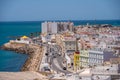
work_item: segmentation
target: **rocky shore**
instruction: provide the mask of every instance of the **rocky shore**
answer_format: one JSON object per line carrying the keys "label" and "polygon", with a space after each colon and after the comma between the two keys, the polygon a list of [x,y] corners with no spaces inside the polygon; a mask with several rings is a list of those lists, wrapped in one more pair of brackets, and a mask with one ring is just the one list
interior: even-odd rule
{"label": "rocky shore", "polygon": [[13,42],[9,42],[5,44],[1,47],[1,49],[6,50],[14,51],[18,53],[27,54],[29,55],[28,59],[26,60],[22,68],[21,67],[21,71],[38,71],[39,66],[42,58],[42,53],[43,49],[42,51],[43,48],[37,45],[30,44],[28,45],[29,44],[17,43]]}

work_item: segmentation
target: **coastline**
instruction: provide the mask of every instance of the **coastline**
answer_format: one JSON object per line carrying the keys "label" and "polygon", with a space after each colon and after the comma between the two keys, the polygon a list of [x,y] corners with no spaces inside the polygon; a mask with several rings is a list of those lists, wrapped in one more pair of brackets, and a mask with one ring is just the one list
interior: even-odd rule
{"label": "coastline", "polygon": [[38,71],[39,65],[41,62],[42,57],[42,53],[43,49],[42,51],[43,48],[37,45],[29,44],[30,45],[26,44],[20,43],[11,42],[7,42],[9,43],[5,43],[1,48],[1,49],[6,50],[12,51],[22,54],[27,54],[28,56],[28,57],[24,64],[23,65],[23,66],[20,71]]}

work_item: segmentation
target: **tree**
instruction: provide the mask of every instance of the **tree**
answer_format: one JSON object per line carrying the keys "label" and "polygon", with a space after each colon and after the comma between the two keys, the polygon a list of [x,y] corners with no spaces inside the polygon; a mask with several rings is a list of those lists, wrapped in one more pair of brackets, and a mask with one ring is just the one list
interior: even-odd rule
{"label": "tree", "polygon": [[30,37],[33,38],[33,33],[30,33]]}

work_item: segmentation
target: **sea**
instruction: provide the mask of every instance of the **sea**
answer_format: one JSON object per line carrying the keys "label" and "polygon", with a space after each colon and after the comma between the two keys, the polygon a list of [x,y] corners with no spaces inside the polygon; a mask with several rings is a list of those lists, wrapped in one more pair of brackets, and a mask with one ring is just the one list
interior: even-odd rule
{"label": "sea", "polygon": [[[10,40],[15,39],[17,37],[27,35],[25,36],[30,36],[30,32],[31,33],[41,32],[41,23],[45,21],[20,21],[18,22],[0,22],[0,46],[1,46],[5,43],[6,43]],[[16,53],[12,51],[10,51],[0,50],[0,72],[16,72],[20,71],[21,68],[25,62],[28,57],[28,55]],[[120,20],[73,20],[72,23],[73,21],[75,26],[80,25],[86,25],[88,22],[90,25],[99,24],[110,24],[114,26],[120,26]],[[58,21],[62,21],[60,20],[55,20]],[[66,21],[68,20],[63,20]]]}

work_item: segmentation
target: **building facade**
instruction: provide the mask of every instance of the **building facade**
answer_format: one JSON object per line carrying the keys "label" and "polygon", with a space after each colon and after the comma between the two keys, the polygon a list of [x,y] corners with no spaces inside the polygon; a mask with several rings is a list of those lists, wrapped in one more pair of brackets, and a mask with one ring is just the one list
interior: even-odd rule
{"label": "building facade", "polygon": [[78,71],[80,68],[80,52],[74,52],[74,71]]}
{"label": "building facade", "polygon": [[63,55],[68,52],[75,52],[76,48],[76,38],[72,36],[66,36],[58,34],[56,34],[56,42],[61,48]]}
{"label": "building facade", "polygon": [[89,54],[88,61],[89,66],[94,66],[103,64],[104,60],[104,52],[103,51],[95,50],[89,50]]}
{"label": "building facade", "polygon": [[89,51],[87,50],[80,50],[80,66],[83,67],[88,67],[88,63]]}
{"label": "building facade", "polygon": [[41,31],[42,29],[42,33],[47,33],[47,22],[43,22],[45,23],[41,23],[41,29],[42,27]]}
{"label": "building facade", "polygon": [[75,51],[76,49],[76,39],[74,38],[69,37],[65,37],[64,40],[63,40],[66,52],[71,51]]}
{"label": "building facade", "polygon": [[113,54],[115,53],[111,51],[107,51],[99,49],[91,49],[93,50],[89,50],[89,55],[88,60],[89,66],[95,66],[105,64],[106,62],[110,62],[111,57],[112,58],[116,58],[119,57]]}
{"label": "building facade", "polygon": [[42,33],[57,33],[57,27],[58,27],[56,22],[44,22],[41,24],[42,28]]}
{"label": "building facade", "polygon": [[66,31],[71,31],[72,33],[73,29],[73,25],[74,26],[73,22],[44,22],[41,24],[42,28],[42,33],[60,33]]}

